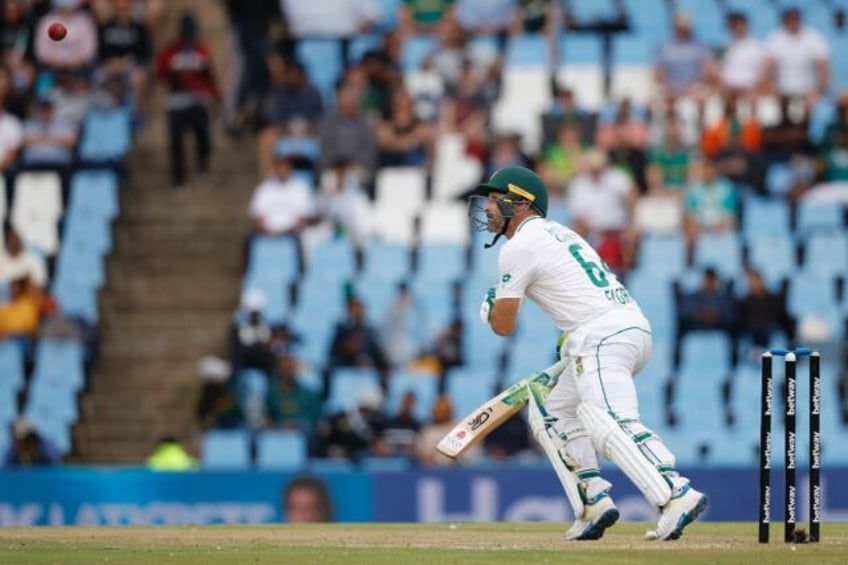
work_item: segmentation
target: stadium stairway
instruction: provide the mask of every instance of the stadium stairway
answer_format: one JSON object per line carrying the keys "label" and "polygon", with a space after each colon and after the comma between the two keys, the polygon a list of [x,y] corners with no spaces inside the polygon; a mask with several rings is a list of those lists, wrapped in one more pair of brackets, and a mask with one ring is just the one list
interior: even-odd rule
{"label": "stadium stairway", "polygon": [[[101,353],[88,390],[81,399],[80,420],[75,428],[73,460],[86,463],[141,464],[161,436],[171,435],[193,448],[197,446],[194,413],[198,387],[197,360],[205,354],[225,354],[225,334],[240,293],[243,238],[248,229],[245,210],[256,179],[255,149],[252,139],[229,140],[215,134],[212,170],[205,178],[190,177],[188,194],[184,200],[176,200],[169,180],[161,91],[156,92],[150,123],[133,148],[129,161],[131,175],[122,188],[121,214],[114,227],[115,248],[107,263],[107,283],[100,296]],[[196,8],[205,38],[212,44],[218,65],[222,62],[226,27],[219,9],[206,9],[205,2],[177,1],[168,3],[170,31],[184,7]]]}

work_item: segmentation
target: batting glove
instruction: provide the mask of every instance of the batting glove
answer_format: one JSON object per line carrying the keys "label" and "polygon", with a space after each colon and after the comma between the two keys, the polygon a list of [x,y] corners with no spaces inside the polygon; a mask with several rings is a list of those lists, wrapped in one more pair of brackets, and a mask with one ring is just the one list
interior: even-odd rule
{"label": "batting glove", "polygon": [[496,291],[495,287],[490,287],[481,305],[480,312],[480,318],[483,324],[489,324],[490,322],[491,312],[494,306]]}

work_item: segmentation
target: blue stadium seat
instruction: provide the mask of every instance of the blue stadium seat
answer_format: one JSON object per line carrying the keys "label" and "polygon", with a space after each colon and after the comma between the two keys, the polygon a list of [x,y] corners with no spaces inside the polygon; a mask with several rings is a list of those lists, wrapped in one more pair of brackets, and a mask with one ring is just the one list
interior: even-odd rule
{"label": "blue stadium seat", "polygon": [[848,89],[848,58],[841,55],[848,52],[848,39],[843,35],[838,37],[831,37],[830,41],[831,53],[830,61],[831,61],[832,90],[839,92]]}
{"label": "blue stadium seat", "polygon": [[837,110],[835,102],[832,98],[828,97],[819,99],[812,107],[809,122],[808,136],[811,142],[818,146],[823,142],[828,127],[833,123],[837,116]]}
{"label": "blue stadium seat", "polygon": [[598,36],[590,35],[563,34],[560,44],[560,63],[566,65],[600,65],[602,61],[601,52],[601,43]]}
{"label": "blue stadium seat", "polygon": [[304,468],[308,462],[307,441],[305,435],[299,430],[266,430],[258,434],[256,438],[256,468],[263,470],[298,470]]}
{"label": "blue stadium seat", "polygon": [[464,351],[463,355],[466,365],[471,369],[493,374],[499,358],[507,344],[506,340],[496,334],[488,327],[481,324],[476,312],[464,317],[463,339]]}
{"label": "blue stadium seat", "polygon": [[428,345],[434,337],[446,329],[453,318],[455,313],[452,302],[452,281],[436,280],[419,277],[412,281],[411,287],[413,295],[418,303],[421,304],[420,313],[422,317],[419,322],[425,341],[422,346]]}
{"label": "blue stadium seat", "polygon": [[245,470],[251,467],[250,446],[251,440],[249,432],[242,430],[211,430],[204,433],[202,441],[201,461],[203,468],[210,470]]}
{"label": "blue stadium seat", "polygon": [[348,55],[352,63],[360,62],[363,56],[368,52],[380,48],[381,39],[379,35],[373,34],[362,34],[356,36],[351,40]]}
{"label": "blue stadium seat", "polygon": [[797,272],[792,276],[789,287],[788,304],[788,309],[791,314],[799,318],[809,315],[818,316],[839,326],[843,325],[838,319],[839,315],[834,283],[832,279],[814,275],[802,270]]}
{"label": "blue stadium seat", "polygon": [[359,468],[364,472],[368,473],[391,472],[404,472],[413,469],[413,463],[409,458],[401,457],[365,457],[360,460]]}
{"label": "blue stadium seat", "polygon": [[653,65],[656,55],[656,47],[649,38],[643,35],[635,34],[630,34],[626,35],[618,35],[613,37],[612,50],[612,60],[614,65],[619,66],[625,65],[634,66],[649,66]]}
{"label": "blue stadium seat", "polygon": [[67,317],[78,317],[94,324],[99,320],[97,290],[91,284],[74,279],[57,280],[53,282],[51,287],[53,295],[59,306],[59,310]]}
{"label": "blue stadium seat", "polygon": [[36,348],[35,363],[36,368],[41,367],[82,367],[84,358],[84,348],[82,344],[77,341],[72,339],[52,338],[43,338],[39,342]]}
{"label": "blue stadium seat", "polygon": [[[292,136],[284,136],[277,140],[274,149],[276,153],[295,155],[316,164],[320,158],[321,145],[318,139],[314,137]],[[309,186],[314,186],[314,180],[305,180]],[[309,173],[311,179],[313,179],[311,171]]]}
{"label": "blue stadium seat", "polygon": [[685,270],[686,258],[685,241],[681,234],[650,234],[641,238],[639,243],[638,264],[637,268],[642,272],[649,273],[655,278],[670,280],[676,277]]}
{"label": "blue stadium seat", "polygon": [[742,270],[741,249],[738,234],[734,233],[706,233],[699,236],[695,244],[694,257],[695,265],[701,267],[714,267],[723,278],[735,278],[739,276]]}
{"label": "blue stadium seat", "polygon": [[429,281],[454,281],[463,278],[466,272],[466,249],[463,245],[447,243],[422,243],[418,250],[418,262],[417,277]]}
{"label": "blue stadium seat", "polygon": [[764,39],[772,32],[776,29],[779,24],[778,14],[774,3],[769,0],[725,0],[728,10],[739,11],[747,15],[751,33],[754,36],[760,39]]}
{"label": "blue stadium seat", "polygon": [[307,276],[317,274],[326,279],[341,281],[352,279],[355,271],[355,253],[354,246],[351,240],[347,238],[336,238],[331,240],[324,241],[316,245],[309,255],[306,267]]}
{"label": "blue stadium seat", "polygon": [[79,149],[80,158],[85,161],[94,161],[99,162],[120,159],[128,152],[132,141],[131,128],[131,117],[129,107],[118,107],[113,109],[96,109],[89,112],[86,117]]}
{"label": "blue stadium seat", "polygon": [[748,264],[761,274],[770,288],[775,289],[782,280],[790,276],[796,269],[795,246],[794,239],[787,233],[751,238],[748,242]]}
{"label": "blue stadium seat", "polygon": [[791,190],[794,179],[794,174],[789,164],[785,162],[774,162],[769,165],[766,170],[766,187],[768,192],[773,195],[784,196]]}
{"label": "blue stadium seat", "polygon": [[631,272],[627,278],[626,285],[629,292],[636,300],[645,315],[651,323],[653,336],[661,338],[667,338],[673,335],[675,331],[673,291],[671,281],[663,278],[658,278],[651,270],[640,268],[639,270]]}
{"label": "blue stadium seat", "polygon": [[65,424],[70,424],[76,421],[78,417],[77,394],[72,388],[54,387],[51,380],[40,378],[36,375],[30,388],[28,399],[24,414],[29,419],[38,419],[40,414],[46,414],[51,419],[55,419]]}
{"label": "blue stadium seat", "polygon": [[746,239],[759,236],[781,236],[789,232],[789,207],[786,199],[751,197],[745,200],[742,232]]}
{"label": "blue stadium seat", "polygon": [[507,45],[506,58],[505,64],[512,67],[516,66],[533,67],[547,66],[549,51],[547,41],[544,35],[536,33],[528,33],[512,37]]}
{"label": "blue stadium seat", "polygon": [[613,0],[571,0],[568,4],[576,21],[582,24],[590,24],[597,21],[609,21],[615,19],[618,14]]}
{"label": "blue stadium seat", "polygon": [[334,370],[330,378],[330,387],[329,396],[325,405],[325,410],[330,414],[348,409],[355,406],[359,397],[368,392],[379,391],[379,378],[376,369],[366,368],[340,367]]}
{"label": "blue stadium seat", "polygon": [[67,278],[83,283],[87,283],[92,289],[100,289],[105,282],[105,267],[103,258],[97,249],[93,248],[88,249],[69,244],[62,247],[62,251],[59,255],[56,264],[56,280],[63,280]]}
{"label": "blue stadium seat", "polygon": [[268,381],[271,377],[258,369],[242,369],[236,376],[236,389],[239,402],[248,422],[252,425],[261,425],[265,415],[265,402],[269,385]]}
{"label": "blue stadium seat", "polygon": [[460,372],[450,372],[446,387],[446,392],[450,399],[453,406],[453,416],[455,420],[464,417],[493,397],[498,392],[495,386],[488,386],[470,374],[464,374]]}
{"label": "blue stadium seat", "polygon": [[419,71],[424,61],[437,46],[436,37],[425,35],[416,35],[407,38],[403,44],[401,58],[401,64],[404,73]]}
{"label": "blue stadium seat", "polygon": [[297,244],[292,238],[264,236],[258,236],[251,241],[248,260],[248,273],[255,270],[260,270],[275,273],[281,282],[291,282],[298,275],[299,267]]}
{"label": "blue stadium seat", "polygon": [[807,200],[801,200],[798,205],[796,230],[799,236],[803,238],[818,230],[839,230],[844,229],[844,217],[846,208],[835,203],[808,201]]}
{"label": "blue stadium seat", "polygon": [[80,213],[87,217],[111,220],[118,216],[119,207],[118,192],[119,188],[116,175],[113,171],[102,170],[100,171],[81,171],[76,173],[71,177],[70,186],[70,201],[67,213],[72,214]]}
{"label": "blue stadium seat", "polygon": [[92,217],[87,217],[81,212],[70,211],[65,217],[65,224],[60,249],[60,254],[66,252],[67,248],[74,247],[80,250],[91,250],[102,257],[112,249],[113,243],[111,224],[109,220]]}
{"label": "blue stadium seat", "polygon": [[255,270],[244,277],[242,284],[243,293],[253,290],[259,290],[264,294],[266,302],[262,310],[263,319],[272,324],[277,324],[283,322],[290,310],[288,284],[281,282],[274,274],[263,271]]}
{"label": "blue stadium seat", "polygon": [[651,40],[653,44],[657,45],[668,38],[670,34],[670,15],[664,0],[624,0],[625,7],[636,34]]}
{"label": "blue stadium seat", "polygon": [[717,467],[752,468],[758,466],[759,427],[743,428],[737,425],[731,430],[725,429],[719,434],[711,438],[708,442],[710,450],[706,464]]}
{"label": "blue stadium seat", "polygon": [[0,376],[0,387],[17,392],[24,383],[24,354],[22,345],[17,341],[9,339],[4,339],[0,341]]}
{"label": "blue stadium seat", "polygon": [[17,405],[17,391],[14,387],[7,384],[4,380],[0,380],[0,430],[4,430],[8,428],[11,423],[15,420],[18,414]]}
{"label": "blue stadium seat", "polygon": [[518,343],[511,345],[508,349],[508,356],[504,376],[503,386],[506,387],[535,372],[541,371],[554,363],[556,359],[556,336],[552,336],[554,340],[541,343]]}
{"label": "blue stadium seat", "polygon": [[334,99],[334,86],[343,69],[340,48],[338,41],[334,39],[307,38],[297,42],[297,55],[304,65],[311,81],[322,94],[325,106],[331,106]]}
{"label": "blue stadium seat", "polygon": [[804,271],[818,277],[831,277],[844,276],[848,270],[848,240],[844,232],[829,232],[827,233],[816,233],[810,236],[805,245]]}
{"label": "blue stadium seat", "polygon": [[694,373],[716,373],[724,375],[730,370],[730,356],[732,345],[730,338],[726,333],[718,331],[692,331],[685,334],[681,341],[681,367]]}
{"label": "blue stadium seat", "polygon": [[354,284],[356,294],[364,303],[366,307],[367,318],[377,327],[381,327],[385,322],[391,308],[398,296],[398,284],[396,280],[384,278],[376,274],[371,277],[358,277]]}
{"label": "blue stadium seat", "polygon": [[387,280],[400,281],[408,276],[410,264],[410,249],[406,244],[376,240],[369,244],[365,251],[363,269],[361,275],[367,279],[376,275]]}
{"label": "blue stadium seat", "polygon": [[402,370],[393,372],[389,381],[388,394],[388,400],[385,410],[386,414],[391,417],[398,413],[403,396],[408,392],[414,393],[416,399],[415,408],[415,416],[420,422],[425,423],[431,420],[432,407],[437,395],[438,380],[436,376],[430,373],[407,371]]}

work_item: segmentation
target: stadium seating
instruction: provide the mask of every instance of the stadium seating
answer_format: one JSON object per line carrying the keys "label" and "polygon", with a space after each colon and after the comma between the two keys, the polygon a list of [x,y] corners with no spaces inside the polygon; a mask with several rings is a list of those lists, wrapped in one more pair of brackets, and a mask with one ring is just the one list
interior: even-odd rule
{"label": "stadium seating", "polygon": [[741,247],[738,235],[732,231],[723,233],[705,233],[700,235],[696,241],[694,253],[694,262],[697,267],[713,267],[722,277],[731,278],[737,278],[742,272],[742,262]]}
{"label": "stadium seating", "polygon": [[790,211],[788,203],[784,200],[775,198],[766,199],[758,197],[752,197],[745,200],[742,228],[743,236],[747,239],[760,236],[778,237],[787,233],[790,227],[789,218]]}
{"label": "stadium seating", "polygon": [[243,470],[251,467],[250,444],[250,436],[248,432],[243,430],[211,430],[203,434],[201,452],[201,463],[204,469],[211,470]]}
{"label": "stadium seating", "polygon": [[414,416],[422,423],[428,423],[431,419],[432,407],[437,395],[437,388],[438,384],[436,376],[427,372],[405,371],[401,370],[393,373],[390,379],[387,402],[384,410],[390,417],[397,414],[403,397],[408,392],[412,392],[416,397]]}
{"label": "stadium seating", "polygon": [[296,430],[265,430],[256,435],[256,468],[262,470],[297,470],[305,467],[308,460],[307,441],[303,433]]}
{"label": "stadium seating", "polygon": [[325,411],[329,414],[350,409],[356,407],[358,399],[364,394],[379,392],[378,375],[375,369],[365,368],[340,367],[335,369],[331,375],[329,397],[325,406]]}
{"label": "stadium seating", "polygon": [[835,203],[819,202],[805,200],[801,200],[798,206],[798,210],[796,230],[799,236],[803,238],[815,231],[844,229],[844,219],[846,208]]}

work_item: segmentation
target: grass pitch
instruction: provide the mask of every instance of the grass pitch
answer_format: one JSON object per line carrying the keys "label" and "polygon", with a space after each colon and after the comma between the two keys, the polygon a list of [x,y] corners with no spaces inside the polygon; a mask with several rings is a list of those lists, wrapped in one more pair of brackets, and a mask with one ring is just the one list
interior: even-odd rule
{"label": "grass pitch", "polygon": [[519,524],[348,524],[180,527],[26,528],[0,530],[0,564],[36,563],[89,564],[101,563],[212,564],[252,563],[365,564],[458,564],[499,563],[636,564],[683,563],[687,565],[720,563],[817,564],[844,564],[848,558],[848,524],[824,524],[821,543],[787,545],[782,541],[782,524],[773,524],[771,545],[757,544],[755,523],[707,523],[690,525],[682,539],[674,542],[643,542],[642,533],[654,525],[645,523],[618,523],[601,541],[568,543],[562,537],[567,525],[547,523]]}

